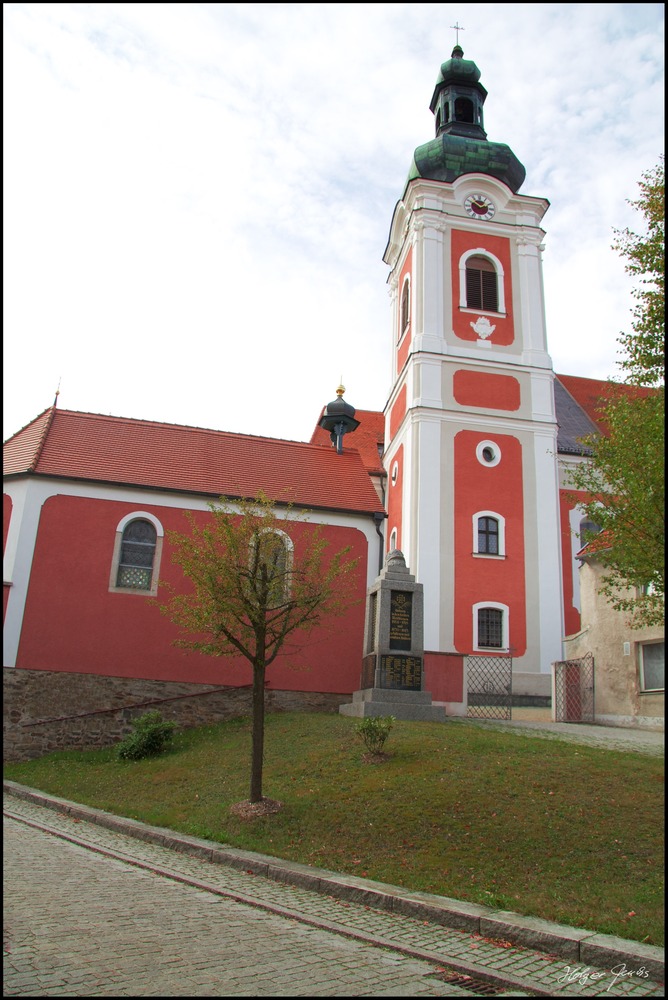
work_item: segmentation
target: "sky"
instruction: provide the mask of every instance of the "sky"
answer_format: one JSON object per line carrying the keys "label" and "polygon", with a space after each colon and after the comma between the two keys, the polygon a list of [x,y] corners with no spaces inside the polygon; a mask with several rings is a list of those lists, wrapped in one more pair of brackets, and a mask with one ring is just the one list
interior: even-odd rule
{"label": "sky", "polygon": [[414,149],[435,135],[429,104],[440,67],[459,37],[466,58],[477,62],[486,91],[485,127],[490,141],[507,143],[527,169],[521,193],[546,199],[544,270],[548,346],[556,372],[595,378],[621,377],[617,337],[630,329],[633,301],[622,257],[611,249],[615,229],[642,230],[642,219],[632,206],[642,174],[657,165],[663,150],[664,4],[357,4],[4,3],[4,440],[52,404],[58,389],[58,407],[306,441],[342,378],[348,402],[359,409],[383,409],[390,389],[390,310],[384,254],[395,204],[402,196]]}

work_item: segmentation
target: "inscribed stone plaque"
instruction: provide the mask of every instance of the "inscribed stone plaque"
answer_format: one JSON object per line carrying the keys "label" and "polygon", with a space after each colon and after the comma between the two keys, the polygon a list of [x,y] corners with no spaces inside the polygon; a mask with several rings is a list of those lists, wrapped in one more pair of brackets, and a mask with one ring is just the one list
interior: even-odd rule
{"label": "inscribed stone plaque", "polygon": [[392,689],[421,690],[421,672],[422,664],[421,657],[397,656],[381,656],[382,687]]}
{"label": "inscribed stone plaque", "polygon": [[389,644],[391,649],[408,650],[412,649],[412,592],[391,590]]}

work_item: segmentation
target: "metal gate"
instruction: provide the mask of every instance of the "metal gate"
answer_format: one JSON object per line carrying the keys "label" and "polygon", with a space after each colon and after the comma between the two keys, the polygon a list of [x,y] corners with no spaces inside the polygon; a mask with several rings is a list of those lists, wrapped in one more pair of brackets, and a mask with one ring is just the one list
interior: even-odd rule
{"label": "metal gate", "polygon": [[467,717],[510,720],[512,711],[512,656],[490,656],[467,656]]}
{"label": "metal gate", "polygon": [[588,652],[583,658],[557,662],[553,664],[555,683],[555,722],[594,722],[594,656]]}

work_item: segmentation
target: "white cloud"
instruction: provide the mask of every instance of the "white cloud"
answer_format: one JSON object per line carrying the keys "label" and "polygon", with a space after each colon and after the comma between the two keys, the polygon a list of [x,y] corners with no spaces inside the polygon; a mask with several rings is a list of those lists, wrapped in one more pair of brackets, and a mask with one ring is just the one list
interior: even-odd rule
{"label": "white cloud", "polygon": [[550,348],[557,371],[603,378],[616,372],[616,337],[629,323],[632,302],[622,262],[610,248],[613,228],[639,224],[625,200],[636,197],[640,174],[658,163],[663,137],[663,4],[463,4],[91,4],[5,4],[5,436],[11,434],[50,404],[61,375],[63,407],[307,439],[322,406],[331,399],[341,374],[355,407],[382,408],[388,390],[390,334],[383,254],[395,203],[401,195],[414,148],[434,135],[428,107],[439,66],[451,54],[457,17],[464,23],[461,45],[480,68],[488,92],[484,122],[490,139],[508,143],[528,169],[523,191],[551,200],[546,219],[545,285]]}

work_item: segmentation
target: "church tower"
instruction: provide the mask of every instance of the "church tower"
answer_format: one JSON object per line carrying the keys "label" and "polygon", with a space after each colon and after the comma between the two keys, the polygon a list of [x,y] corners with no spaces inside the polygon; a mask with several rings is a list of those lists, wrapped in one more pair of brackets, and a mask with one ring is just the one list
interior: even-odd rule
{"label": "church tower", "polygon": [[556,423],[551,360],[547,352],[541,253],[546,200],[518,193],[525,176],[525,169],[507,145],[488,141],[483,122],[484,89],[478,68],[457,45],[439,72],[430,107],[435,116],[435,138],[416,149],[402,198],[395,209],[384,259],[391,269],[389,281],[392,305],[392,387],[386,408],[387,548],[399,548],[424,591],[424,649],[444,653],[511,653],[518,692],[524,675],[546,674],[561,655],[562,611]]}

